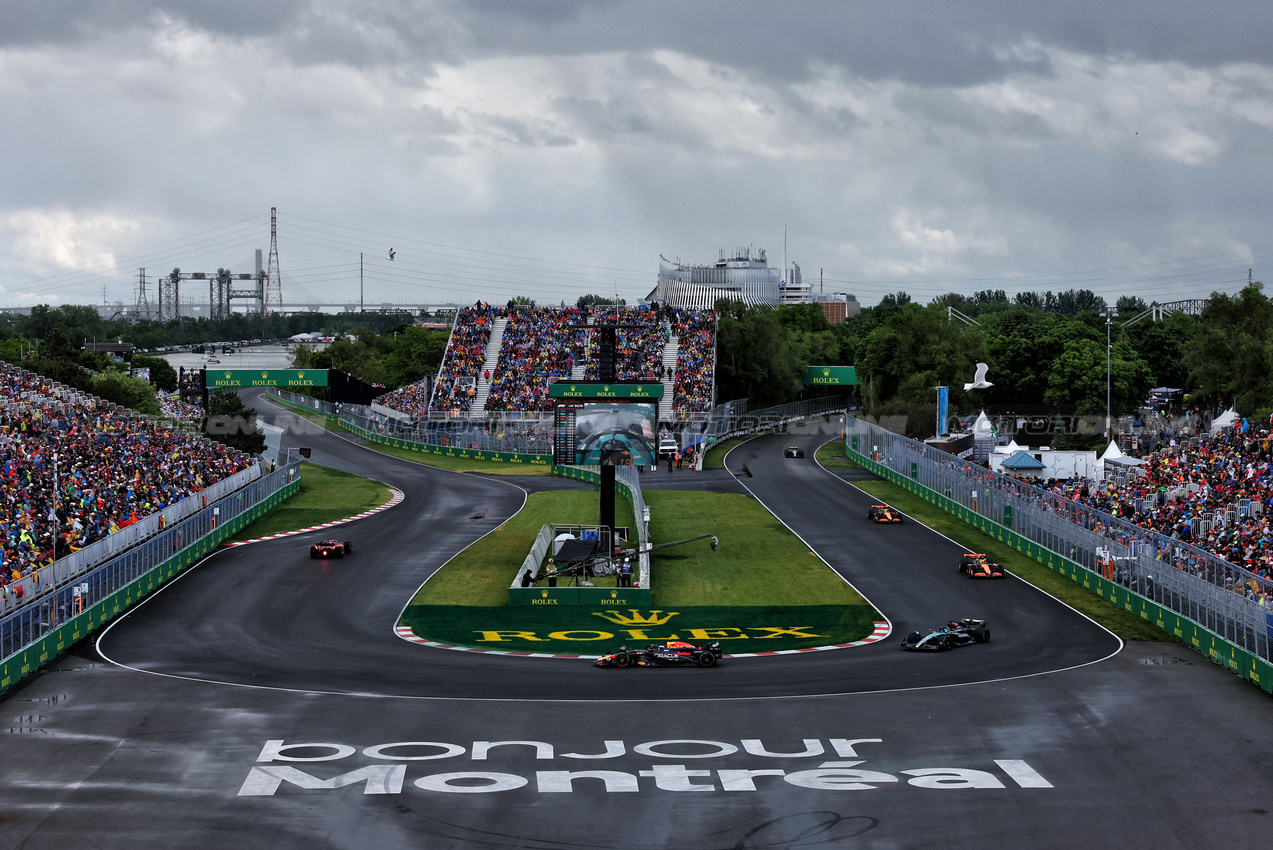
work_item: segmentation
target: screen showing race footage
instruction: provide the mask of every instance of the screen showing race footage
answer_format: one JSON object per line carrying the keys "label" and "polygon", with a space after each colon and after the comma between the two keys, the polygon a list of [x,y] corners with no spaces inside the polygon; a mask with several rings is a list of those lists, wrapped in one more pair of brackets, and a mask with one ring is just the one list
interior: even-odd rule
{"label": "screen showing race footage", "polygon": [[555,454],[577,465],[653,466],[657,459],[657,404],[646,402],[604,401],[559,403],[556,407],[555,424]]}

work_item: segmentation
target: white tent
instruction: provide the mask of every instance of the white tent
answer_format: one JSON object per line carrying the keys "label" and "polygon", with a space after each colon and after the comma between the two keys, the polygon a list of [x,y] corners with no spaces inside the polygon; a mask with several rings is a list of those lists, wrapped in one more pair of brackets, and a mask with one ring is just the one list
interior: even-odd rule
{"label": "white tent", "polygon": [[1101,462],[1112,458],[1118,458],[1124,456],[1124,454],[1118,447],[1116,441],[1112,440],[1107,448],[1100,458]]}
{"label": "white tent", "polygon": [[1218,433],[1224,428],[1233,426],[1237,422],[1238,418],[1235,409],[1230,408],[1212,421],[1210,432],[1212,434]]}

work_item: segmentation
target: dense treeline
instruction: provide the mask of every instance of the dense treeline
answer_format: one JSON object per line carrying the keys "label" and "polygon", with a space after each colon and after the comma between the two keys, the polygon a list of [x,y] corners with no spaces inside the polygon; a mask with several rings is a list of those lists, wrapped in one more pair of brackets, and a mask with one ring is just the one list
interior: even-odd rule
{"label": "dense treeline", "polygon": [[101,317],[96,307],[83,305],[67,305],[55,308],[37,304],[28,315],[0,313],[0,342],[10,339],[41,340],[52,330],[59,330],[77,349],[86,342],[121,341],[146,349],[221,341],[237,341],[243,339],[279,339],[302,333],[320,333],[331,336],[352,332],[357,328],[368,328],[374,333],[384,333],[405,323],[410,324],[416,317],[407,313],[359,313],[272,315],[234,313],[219,323],[186,317],[166,323],[147,321],[132,323],[125,319],[106,320]]}
{"label": "dense treeline", "polygon": [[[1256,282],[1235,295],[1212,294],[1199,318],[1176,312],[1157,322],[1148,316],[1126,325],[1150,307],[1140,298],[1128,296],[1117,300],[1107,329],[1104,300],[1089,291],[1008,293],[990,289],[967,296],[949,293],[921,306],[903,292],[885,296],[878,305],[839,325],[828,325],[817,305],[771,308],[720,302],[718,401],[747,397],[755,407],[781,403],[827,391],[801,386],[800,377],[806,365],[854,365],[859,378],[858,397],[870,415],[906,415],[912,436],[930,436],[935,427],[936,385],[951,386],[952,412],[969,414],[983,408],[1030,417],[1055,413],[1104,416],[1106,408],[1106,332],[1110,340],[1110,406],[1115,417],[1136,411],[1154,386],[1184,388],[1191,407],[1218,410],[1234,406],[1241,415],[1265,420],[1273,409],[1273,304]],[[964,393],[963,384],[972,380],[976,362],[987,362],[993,388]]]}
{"label": "dense treeline", "polygon": [[[950,386],[953,412],[967,415],[983,408],[1027,416],[1066,413],[1103,416],[1106,408],[1106,332],[1109,336],[1110,401],[1115,416],[1135,411],[1155,385],[1184,388],[1190,406],[1218,411],[1233,405],[1241,415],[1263,420],[1273,411],[1273,305],[1257,282],[1232,295],[1213,293],[1199,318],[1177,312],[1159,321],[1140,316],[1149,306],[1137,297],[1118,298],[1107,328],[1104,300],[1089,291],[1007,293],[1002,290],[943,295],[922,306],[900,291],[839,325],[830,325],[817,304],[772,308],[719,301],[717,402],[747,397],[755,409],[834,391],[802,385],[804,370],[811,365],[853,365],[859,377],[858,398],[871,416],[906,414],[911,435],[926,436],[934,430],[936,385]],[[334,368],[392,389],[418,380],[437,371],[445,349],[448,332],[415,327],[401,315],[353,314],[258,317],[237,315],[218,326],[204,320],[158,324],[103,321],[92,306],[34,307],[30,316],[0,316],[0,359],[17,362],[121,404],[152,413],[154,394],[106,357],[77,351],[82,340],[122,339],[140,347],[243,338],[276,338],[316,330],[338,337],[321,352],[300,345],[294,354],[297,368]],[[170,390],[176,379],[166,361],[137,357],[133,365],[150,367],[152,384]],[[989,364],[990,390],[962,391],[979,361]]]}

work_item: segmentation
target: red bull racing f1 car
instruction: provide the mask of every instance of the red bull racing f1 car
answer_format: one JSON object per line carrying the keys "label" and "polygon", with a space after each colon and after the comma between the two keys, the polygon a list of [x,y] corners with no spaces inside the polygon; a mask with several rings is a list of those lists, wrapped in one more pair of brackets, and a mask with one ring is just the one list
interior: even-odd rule
{"label": "red bull racing f1 car", "polygon": [[990,639],[990,631],[986,620],[982,619],[965,618],[958,621],[951,621],[941,628],[929,631],[925,636],[916,631],[908,634],[901,644],[902,650],[939,652],[974,643],[988,643]]}
{"label": "red bull racing f1 car", "polygon": [[341,542],[336,540],[324,540],[313,545],[310,549],[310,555],[311,559],[336,557],[334,558],[340,558],[352,552],[352,544],[348,541]]}
{"label": "red bull racing f1 car", "polygon": [[974,579],[1001,579],[1007,576],[1001,565],[989,560],[985,554],[975,553],[967,553],[960,558],[960,572]]}
{"label": "red bull racing f1 car", "polygon": [[872,505],[868,511],[868,519],[878,523],[900,523],[903,521],[900,513],[886,505]]}
{"label": "red bull racing f1 car", "polygon": [[615,653],[602,656],[596,660],[595,666],[624,668],[631,667],[664,667],[681,666],[714,667],[723,653],[719,642],[714,642],[702,647],[681,641],[669,641],[664,645],[652,644],[643,649],[631,649],[627,647],[621,647]]}

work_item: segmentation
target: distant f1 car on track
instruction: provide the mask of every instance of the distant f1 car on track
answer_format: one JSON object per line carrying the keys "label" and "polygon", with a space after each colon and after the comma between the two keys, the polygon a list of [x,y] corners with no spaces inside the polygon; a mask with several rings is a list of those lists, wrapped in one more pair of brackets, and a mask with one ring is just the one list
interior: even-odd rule
{"label": "distant f1 car on track", "polygon": [[960,558],[960,572],[974,579],[1001,579],[1006,577],[1006,573],[1000,564],[990,561],[985,554],[977,553],[967,553]]}
{"label": "distant f1 car on track", "polygon": [[615,653],[602,656],[595,661],[594,666],[626,668],[636,666],[656,666],[660,667],[683,666],[712,667],[716,665],[722,653],[720,642],[714,642],[702,647],[681,641],[669,641],[664,645],[652,644],[643,649],[631,649],[623,646]]}
{"label": "distant f1 car on track", "polygon": [[313,545],[310,549],[310,555],[311,559],[336,557],[334,558],[340,558],[353,551],[352,543],[348,541],[341,542],[336,540],[324,540]]}
{"label": "distant f1 car on track", "polygon": [[900,523],[903,521],[900,513],[886,505],[872,505],[868,511],[868,519],[878,523]]}
{"label": "distant f1 car on track", "polygon": [[784,451],[784,458],[804,458],[805,454],[803,448],[800,446],[789,446]]}
{"label": "distant f1 car on track", "polygon": [[983,619],[966,618],[956,621],[951,621],[939,629],[930,631],[924,636],[918,631],[909,633],[900,645],[903,650],[918,651],[931,651],[938,652],[973,643],[988,643],[990,639],[990,632],[987,621]]}

